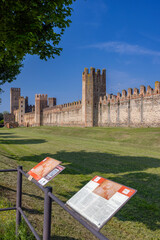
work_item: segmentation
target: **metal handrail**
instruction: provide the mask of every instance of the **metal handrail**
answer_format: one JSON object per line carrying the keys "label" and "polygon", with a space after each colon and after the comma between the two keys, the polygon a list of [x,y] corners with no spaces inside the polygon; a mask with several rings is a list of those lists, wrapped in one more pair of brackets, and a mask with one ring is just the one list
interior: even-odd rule
{"label": "metal handrail", "polygon": [[102,240],[110,240],[107,238],[92,226],[82,218],[80,214],[79,214],[75,211],[71,209],[59,199],[56,196],[49,192],[49,194],[48,194],[52,200],[59,204],[59,205],[73,217],[87,229],[98,238]]}
{"label": "metal handrail", "polygon": [[[51,232],[51,217],[52,201],[55,201],[61,207],[66,211],[75,219],[87,229],[95,236],[99,239],[102,240],[110,240],[98,231],[100,230],[97,229],[86,221],[81,215],[72,209],[70,208],[57,197],[52,193],[52,187],[44,187],[37,182],[36,180],[32,179],[31,178],[31,182],[32,182],[44,192],[44,213],[43,234],[43,240],[50,240]],[[17,171],[17,190],[16,207],[10,208],[6,208],[0,209],[0,211],[16,210],[16,235],[18,235],[18,228],[21,222],[21,216],[22,216],[37,240],[41,240],[38,234],[24,213],[22,209],[22,175],[24,175],[28,180],[28,175],[22,170],[22,166],[18,166],[17,169],[8,169],[0,170],[0,172],[12,172]]]}

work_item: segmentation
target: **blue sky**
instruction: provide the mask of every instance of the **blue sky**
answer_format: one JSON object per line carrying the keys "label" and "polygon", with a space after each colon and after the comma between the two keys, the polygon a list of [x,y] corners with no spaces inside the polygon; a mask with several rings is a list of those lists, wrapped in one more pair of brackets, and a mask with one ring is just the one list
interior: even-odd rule
{"label": "blue sky", "polygon": [[10,109],[10,87],[20,87],[22,96],[29,96],[29,104],[34,104],[34,98],[36,93],[44,94],[48,94],[48,97],[56,97],[58,104],[70,102],[81,99],[82,83],[82,72],[85,67],[93,67],[102,69],[106,68],[107,81],[106,88],[107,93],[111,93],[116,94],[124,89],[137,87],[138,88],[142,85],[154,87],[154,82],[160,80],[160,0],[81,0],[77,0],[73,5],[74,10],[71,17],[72,22],[69,28],[66,29],[59,47],[64,47],[61,55],[46,62],[41,60],[36,56],[27,56],[24,62],[24,67],[21,73],[13,83],[3,85],[4,94],[1,94],[2,102],[0,106],[0,112]]}

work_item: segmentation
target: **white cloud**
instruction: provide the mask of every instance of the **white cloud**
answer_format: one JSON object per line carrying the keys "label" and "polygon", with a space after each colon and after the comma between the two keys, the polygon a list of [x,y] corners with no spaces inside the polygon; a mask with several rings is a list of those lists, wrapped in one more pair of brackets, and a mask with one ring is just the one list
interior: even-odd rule
{"label": "white cloud", "polygon": [[155,51],[150,49],[144,48],[138,45],[132,45],[124,42],[110,41],[108,42],[99,43],[87,46],[87,47],[92,48],[96,48],[102,50],[104,50],[110,52],[114,52],[122,54],[126,54],[143,55],[158,56],[159,58],[160,54],[160,51]]}

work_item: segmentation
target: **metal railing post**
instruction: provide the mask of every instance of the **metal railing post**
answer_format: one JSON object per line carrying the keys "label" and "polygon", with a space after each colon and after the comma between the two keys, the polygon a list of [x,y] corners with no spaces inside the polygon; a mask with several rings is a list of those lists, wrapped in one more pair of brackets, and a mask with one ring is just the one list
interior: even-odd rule
{"label": "metal railing post", "polygon": [[17,171],[17,192],[16,207],[16,235],[18,235],[18,228],[21,222],[21,214],[19,210],[20,207],[21,209],[22,199],[22,173],[18,170],[21,169],[22,171],[22,166],[18,166],[17,169],[18,173]]}
{"label": "metal railing post", "polygon": [[[95,227],[90,225],[87,221],[82,218],[81,215],[74,210],[70,208],[58,198],[54,195],[52,193],[52,187],[47,187],[45,188],[41,185],[35,180],[31,180],[34,184],[38,186],[44,193],[45,194],[44,199],[44,213],[43,234],[43,240],[50,240],[51,236],[51,219],[52,201],[56,202],[59,206],[69,213],[70,215],[80,223],[87,229],[95,236],[99,239],[102,240],[109,240],[109,239],[105,237],[102,233],[100,233],[98,229],[95,229]],[[16,234],[18,237],[18,228],[21,222],[21,217],[23,217],[25,221],[37,240],[41,239],[36,231],[32,225],[23,211],[21,206],[22,204],[22,175],[24,175],[28,179],[28,175],[22,170],[22,166],[18,166],[17,169],[7,169],[1,170],[0,168],[0,172],[10,172],[17,171],[17,192],[16,207],[8,208],[0,208],[0,211],[15,210],[16,210]]]}
{"label": "metal railing post", "polygon": [[43,232],[43,240],[50,240],[51,232],[51,216],[52,204],[52,200],[48,194],[51,193],[52,193],[52,187],[46,187],[45,189],[44,204],[44,217]]}

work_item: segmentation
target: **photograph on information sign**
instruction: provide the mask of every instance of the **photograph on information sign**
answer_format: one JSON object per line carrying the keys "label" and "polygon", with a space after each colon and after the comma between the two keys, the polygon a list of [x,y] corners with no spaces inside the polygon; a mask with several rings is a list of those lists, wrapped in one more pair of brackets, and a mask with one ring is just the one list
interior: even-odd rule
{"label": "photograph on information sign", "polygon": [[28,174],[33,178],[38,181],[41,185],[44,185],[52,179],[57,175],[63,170],[66,168],[60,165],[61,162],[55,159],[48,157],[47,157],[43,160],[29,171]]}
{"label": "photograph on information sign", "polygon": [[66,204],[75,210],[99,229],[108,221],[114,216],[117,211],[119,211],[122,206],[136,193],[136,190],[131,188],[104,178],[102,177],[96,176],[81,189],[70,199],[68,200]]}
{"label": "photograph on information sign", "polygon": [[108,200],[122,187],[122,185],[108,180],[105,180],[92,192]]}

